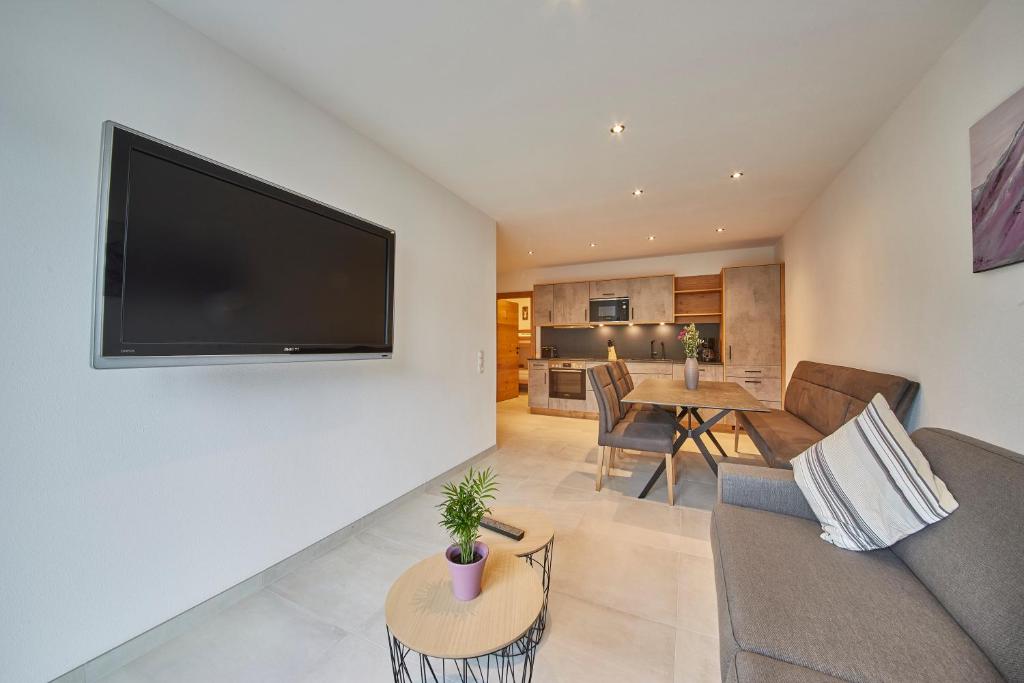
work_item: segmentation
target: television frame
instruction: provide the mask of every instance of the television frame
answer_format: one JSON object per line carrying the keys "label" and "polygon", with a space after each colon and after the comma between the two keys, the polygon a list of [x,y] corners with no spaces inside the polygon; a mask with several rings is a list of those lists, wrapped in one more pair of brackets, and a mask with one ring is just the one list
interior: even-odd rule
{"label": "television frame", "polygon": [[[99,369],[212,365],[344,360],[389,359],[393,356],[394,321],[395,231],[391,229],[193,152],[110,120],[103,122],[100,168],[93,302],[92,367]],[[236,175],[241,180],[262,185],[274,193],[285,193],[295,200],[297,205],[316,209],[331,218],[380,235],[388,242],[387,305],[387,344],[379,351],[348,352],[341,350],[321,353],[319,349],[307,351],[299,347],[283,347],[280,353],[184,355],[138,355],[106,356],[102,347],[107,304],[104,294],[110,224],[110,192],[115,130],[137,136],[215,167],[229,176]]]}

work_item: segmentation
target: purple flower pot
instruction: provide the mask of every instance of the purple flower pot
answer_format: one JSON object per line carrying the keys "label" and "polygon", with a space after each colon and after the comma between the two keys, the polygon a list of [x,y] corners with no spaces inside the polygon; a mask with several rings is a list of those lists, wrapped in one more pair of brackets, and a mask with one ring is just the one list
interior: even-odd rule
{"label": "purple flower pot", "polygon": [[481,556],[478,560],[470,564],[461,564],[457,561],[460,556],[459,546],[454,544],[448,547],[445,554],[452,581],[452,588],[455,598],[462,601],[472,600],[480,594],[481,590],[483,572],[489,550],[487,545],[477,540],[474,548],[475,554]]}

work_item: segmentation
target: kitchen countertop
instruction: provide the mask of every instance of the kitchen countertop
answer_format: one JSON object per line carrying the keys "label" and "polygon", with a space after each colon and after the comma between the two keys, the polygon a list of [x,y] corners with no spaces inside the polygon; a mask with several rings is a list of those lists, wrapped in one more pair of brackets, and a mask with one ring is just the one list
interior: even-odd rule
{"label": "kitchen countertop", "polygon": [[[589,357],[563,357],[551,358],[529,357],[527,361],[586,361],[593,362],[602,361],[607,362],[607,358]],[[660,363],[674,363],[683,364],[685,360],[667,359],[635,358],[620,358],[620,359],[629,362]],[[717,361],[705,362],[701,361],[700,364],[707,365],[723,365],[722,361]]]}

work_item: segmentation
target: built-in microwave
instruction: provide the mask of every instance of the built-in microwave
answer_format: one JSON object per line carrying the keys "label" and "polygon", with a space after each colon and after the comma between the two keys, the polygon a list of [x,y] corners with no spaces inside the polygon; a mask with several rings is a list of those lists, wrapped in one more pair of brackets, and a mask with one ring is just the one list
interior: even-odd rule
{"label": "built-in microwave", "polygon": [[590,299],[590,322],[628,322],[630,318],[630,311],[629,298],[606,298],[602,299]]}

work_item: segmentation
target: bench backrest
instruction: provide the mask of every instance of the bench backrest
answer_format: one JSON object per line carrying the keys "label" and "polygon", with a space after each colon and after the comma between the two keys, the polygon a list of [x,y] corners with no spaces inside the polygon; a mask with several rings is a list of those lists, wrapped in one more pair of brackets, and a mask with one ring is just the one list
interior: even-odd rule
{"label": "bench backrest", "polygon": [[788,386],[785,397],[785,410],[797,416],[823,434],[828,435],[860,413],[876,394],[882,394],[899,419],[905,423],[910,407],[919,388],[919,384],[902,377],[852,368],[801,360],[796,367]]}

